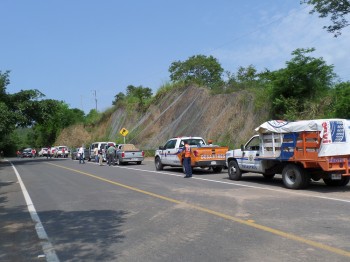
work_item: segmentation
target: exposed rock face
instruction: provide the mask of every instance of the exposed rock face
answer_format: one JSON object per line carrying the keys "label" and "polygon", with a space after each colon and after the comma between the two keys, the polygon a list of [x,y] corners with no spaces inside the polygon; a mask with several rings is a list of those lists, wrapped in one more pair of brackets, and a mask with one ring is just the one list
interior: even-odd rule
{"label": "exposed rock face", "polygon": [[[70,146],[80,146],[82,142],[86,144],[92,141],[86,141],[87,139],[92,140],[99,139],[111,141],[121,140],[123,138],[118,132],[123,128],[127,128],[130,134],[126,137],[127,143],[133,143],[138,147],[144,149],[156,149],[159,145],[163,145],[169,138],[179,136],[201,136],[207,140],[212,139],[214,144],[218,143],[237,147],[252,135],[254,134],[254,129],[263,122],[268,120],[268,105],[264,108],[257,110],[254,104],[255,96],[247,91],[240,91],[236,93],[212,95],[207,88],[189,87],[184,89],[175,89],[166,93],[161,97],[150,107],[146,113],[141,114],[136,110],[128,110],[124,108],[118,108],[112,113],[109,119],[105,120],[93,127],[88,128],[88,134],[83,134],[80,125],[78,130],[70,130],[71,136],[65,134],[64,144]],[[75,145],[77,140],[74,136],[74,132],[80,133],[79,144]],[[60,140],[56,143],[62,144]],[[68,132],[65,129],[62,133]],[[68,138],[73,141],[67,141]]]}
{"label": "exposed rock face", "polygon": [[244,91],[228,94],[211,95],[209,89],[194,87],[188,87],[187,89],[181,90],[176,90],[167,93],[143,115],[131,114],[122,109],[117,110],[111,115],[108,138],[112,140],[115,139],[119,132],[123,127],[127,128],[131,134],[131,143],[137,144],[140,148],[153,149],[165,143],[169,138],[179,136],[200,136],[205,138],[206,140],[211,139],[215,142],[224,142],[235,145],[241,143],[253,134],[256,127],[268,118],[268,110],[260,110],[257,113],[254,109],[254,96],[249,93]]}

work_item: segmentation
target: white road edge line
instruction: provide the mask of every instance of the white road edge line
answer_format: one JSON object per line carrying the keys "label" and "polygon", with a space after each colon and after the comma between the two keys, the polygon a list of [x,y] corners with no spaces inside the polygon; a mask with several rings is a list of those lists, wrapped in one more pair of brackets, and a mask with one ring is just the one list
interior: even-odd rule
{"label": "white road edge line", "polygon": [[[289,190],[282,190],[263,187],[246,185],[238,183],[230,182],[220,181],[209,179],[196,177],[192,177],[192,179],[194,179],[211,182],[216,183],[226,184],[233,185],[250,188],[258,189],[263,190],[267,190],[277,192],[293,194],[299,196],[304,196],[316,198],[329,200],[341,202],[350,203],[350,200],[341,199],[337,198],[327,197],[316,195],[300,193],[293,190],[287,189]],[[176,176],[181,177],[184,175],[180,175],[164,172],[158,171],[146,170],[134,168],[117,166],[113,166],[113,167],[129,169],[133,170],[146,172],[153,173],[159,173],[171,176]]]}
{"label": "white road edge line", "polygon": [[33,203],[25,186],[17,170],[13,164],[13,163],[9,161],[16,175],[21,188],[31,217],[35,224],[35,228],[43,249],[43,251],[46,257],[46,261],[51,262],[59,262],[59,260],[53,247],[50,241],[49,240],[45,230],[37,213]]}

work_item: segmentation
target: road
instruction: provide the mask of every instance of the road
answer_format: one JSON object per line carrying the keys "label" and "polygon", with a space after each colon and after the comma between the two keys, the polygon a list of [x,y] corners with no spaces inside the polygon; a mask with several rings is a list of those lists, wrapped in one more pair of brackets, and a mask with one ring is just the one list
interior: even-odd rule
{"label": "road", "polygon": [[[226,169],[218,175],[199,170],[194,172],[194,178],[184,179],[182,170],[167,168],[161,172],[157,172],[151,159],[144,161],[142,165],[109,166],[99,166],[92,162],[84,164],[68,159],[35,159],[11,159],[7,162],[0,163],[0,223],[1,234],[0,261],[38,261],[38,257],[48,261],[221,261],[350,261],[350,186],[339,188],[326,187],[322,182],[313,182],[307,190],[290,190],[284,188],[280,176],[268,182],[261,175],[251,174],[237,182],[229,180]],[[20,184],[10,163],[14,166],[27,191],[40,223],[33,221],[33,211],[29,214]],[[17,230],[11,223],[20,221],[22,230]],[[43,236],[41,242],[37,236],[37,230]]]}

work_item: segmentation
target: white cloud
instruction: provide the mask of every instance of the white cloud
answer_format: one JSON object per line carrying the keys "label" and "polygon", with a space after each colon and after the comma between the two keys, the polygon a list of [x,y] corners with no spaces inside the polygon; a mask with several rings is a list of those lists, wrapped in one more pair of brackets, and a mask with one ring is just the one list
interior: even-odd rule
{"label": "white cloud", "polygon": [[350,50],[348,46],[350,42],[350,27],[346,28],[342,31],[342,35],[336,38],[322,27],[327,24],[327,20],[319,18],[315,15],[309,15],[307,8],[291,10],[288,14],[281,18],[279,14],[272,16],[270,20],[266,21],[266,15],[260,19],[264,21],[263,25],[253,33],[237,39],[237,46],[225,46],[212,52],[219,60],[225,69],[234,72],[240,66],[254,65],[259,70],[266,68],[274,70],[284,67],[286,61],[290,60],[292,51],[298,48],[307,48],[314,47],[317,49],[311,56],[318,57],[322,57],[327,63],[335,65],[335,72],[345,81],[350,80],[350,71],[349,64]]}

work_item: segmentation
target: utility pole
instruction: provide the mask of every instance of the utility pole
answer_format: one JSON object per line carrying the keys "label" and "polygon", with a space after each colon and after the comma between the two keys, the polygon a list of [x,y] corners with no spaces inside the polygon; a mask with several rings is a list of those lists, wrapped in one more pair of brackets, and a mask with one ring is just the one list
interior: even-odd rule
{"label": "utility pole", "polygon": [[97,99],[96,90],[93,90],[94,92],[95,105],[96,113],[97,111]]}

